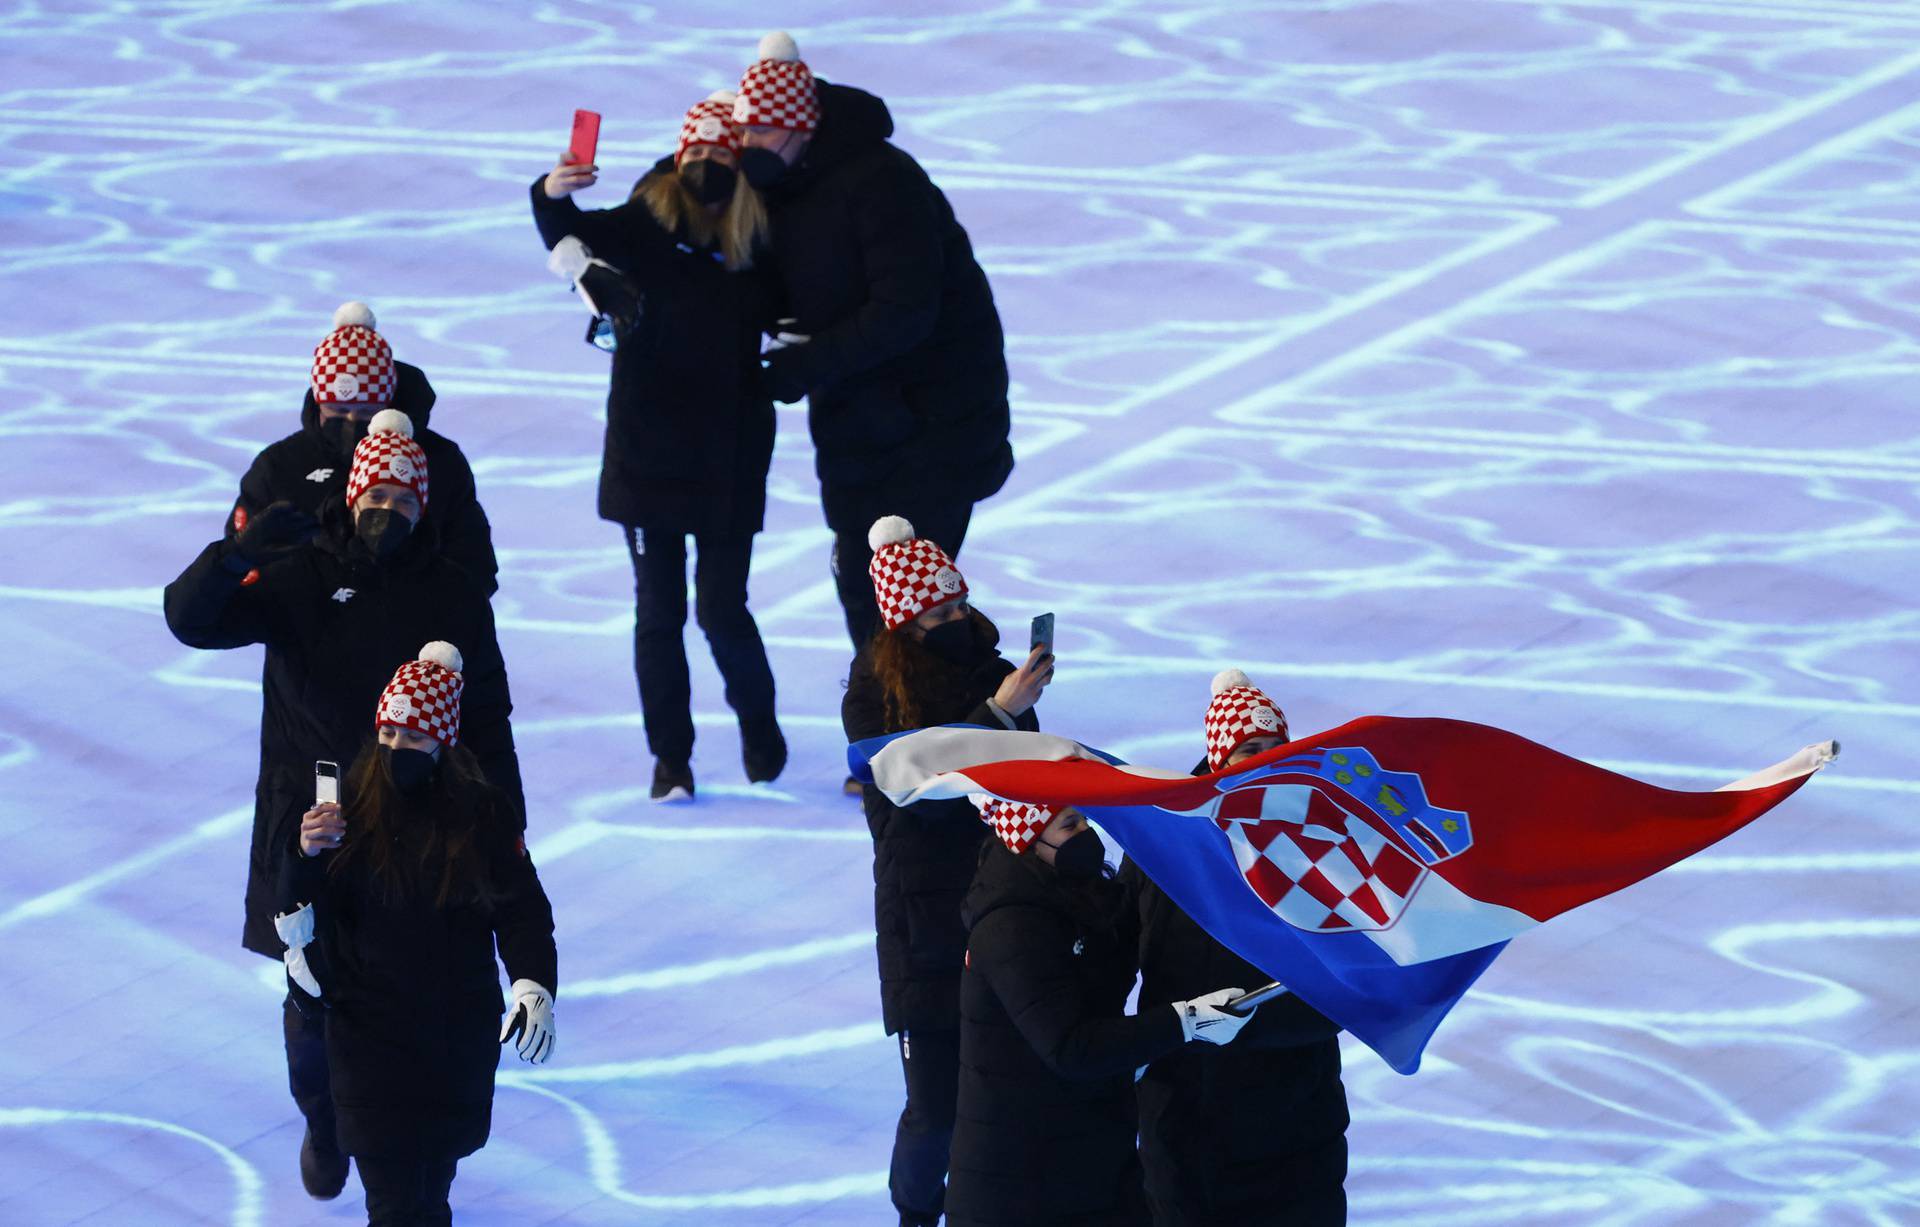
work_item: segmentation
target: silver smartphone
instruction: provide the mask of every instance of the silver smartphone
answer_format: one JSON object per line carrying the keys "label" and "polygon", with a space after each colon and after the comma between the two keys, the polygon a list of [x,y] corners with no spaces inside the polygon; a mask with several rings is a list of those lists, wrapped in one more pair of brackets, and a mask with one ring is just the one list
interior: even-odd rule
{"label": "silver smartphone", "polygon": [[1044,645],[1049,653],[1053,650],[1055,613],[1049,612],[1033,617],[1030,628],[1030,649]]}
{"label": "silver smartphone", "polygon": [[315,773],[315,804],[330,803],[337,804],[339,800],[339,766],[335,761],[317,760],[314,765]]}

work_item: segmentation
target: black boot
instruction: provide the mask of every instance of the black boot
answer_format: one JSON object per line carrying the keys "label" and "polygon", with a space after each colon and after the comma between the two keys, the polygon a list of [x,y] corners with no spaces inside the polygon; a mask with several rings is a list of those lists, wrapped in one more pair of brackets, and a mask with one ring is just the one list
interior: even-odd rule
{"label": "black boot", "polygon": [[300,1169],[303,1187],[316,1200],[332,1200],[343,1191],[349,1168],[349,1158],[328,1140],[328,1144],[322,1145],[316,1138],[311,1123],[304,1134],[299,1157]]}
{"label": "black boot", "polygon": [[747,779],[755,783],[773,781],[782,773],[788,757],[787,744],[774,716],[752,719],[741,718],[742,757]]}
{"label": "black boot", "polygon": [[689,762],[658,759],[655,766],[650,796],[653,802],[662,803],[692,802],[695,794],[694,781]]}

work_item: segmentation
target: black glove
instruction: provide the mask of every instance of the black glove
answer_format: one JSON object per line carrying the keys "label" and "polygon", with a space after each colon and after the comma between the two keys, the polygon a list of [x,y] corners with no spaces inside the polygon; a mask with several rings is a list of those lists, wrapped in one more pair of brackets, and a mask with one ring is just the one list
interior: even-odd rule
{"label": "black glove", "polygon": [[763,386],[771,398],[783,404],[795,403],[807,395],[808,387],[802,371],[800,357],[795,347],[769,350],[763,354]]}
{"label": "black glove", "polygon": [[283,500],[273,503],[252,515],[234,542],[234,554],[252,567],[262,566],[295,551],[313,538],[319,532],[319,524],[312,515]]}
{"label": "black glove", "polygon": [[594,261],[581,272],[578,284],[591,301],[594,311],[612,320],[616,338],[627,336],[637,324],[642,313],[643,298],[630,280],[616,269],[602,262]]}

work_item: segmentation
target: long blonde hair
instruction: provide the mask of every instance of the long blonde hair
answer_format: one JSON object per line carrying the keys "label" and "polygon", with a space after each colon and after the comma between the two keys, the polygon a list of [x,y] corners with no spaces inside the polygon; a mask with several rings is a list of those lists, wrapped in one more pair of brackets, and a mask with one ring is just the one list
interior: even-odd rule
{"label": "long blonde hair", "polygon": [[683,233],[694,243],[701,246],[717,243],[728,271],[751,269],[756,249],[765,246],[771,228],[765,206],[758,192],[736,171],[735,189],[726,209],[717,219],[690,194],[675,170],[661,170],[647,174],[635,186],[630,199],[641,199],[662,227],[672,233]]}

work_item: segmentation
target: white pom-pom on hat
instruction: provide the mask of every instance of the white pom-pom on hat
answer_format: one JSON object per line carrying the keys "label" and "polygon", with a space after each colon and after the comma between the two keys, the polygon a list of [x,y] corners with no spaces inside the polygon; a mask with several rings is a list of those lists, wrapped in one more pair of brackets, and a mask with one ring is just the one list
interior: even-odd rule
{"label": "white pom-pom on hat", "polygon": [[1254,685],[1246,673],[1238,668],[1229,668],[1216,674],[1212,680],[1210,688],[1210,696],[1217,696],[1229,689],[1242,688],[1255,689]]}
{"label": "white pom-pom on hat", "polygon": [[356,300],[351,300],[340,305],[332,315],[332,329],[338,329],[350,326],[360,326],[372,329],[376,327],[374,314],[366,303]]}
{"label": "white pom-pom on hat", "polygon": [[409,438],[413,437],[414,432],[410,417],[400,410],[389,408],[375,414],[368,427],[368,434],[399,434]]}
{"label": "white pom-pom on hat", "polygon": [[902,516],[890,515],[876,520],[870,529],[868,538],[870,549],[877,552],[884,546],[913,539],[915,533],[912,524]]}
{"label": "white pom-pom on hat", "polygon": [[737,98],[736,91],[732,89],[722,88],[713,91],[708,95],[705,101],[733,104]]}
{"label": "white pom-pom on hat", "polygon": [[458,673],[463,670],[463,657],[457,648],[449,642],[435,640],[424,645],[418,655],[418,659],[435,663],[451,671]]}
{"label": "white pom-pom on hat", "polygon": [[795,40],[786,31],[772,31],[762,37],[758,45],[757,58],[761,60],[800,61],[800,55]]}

